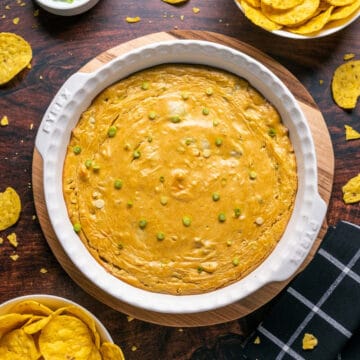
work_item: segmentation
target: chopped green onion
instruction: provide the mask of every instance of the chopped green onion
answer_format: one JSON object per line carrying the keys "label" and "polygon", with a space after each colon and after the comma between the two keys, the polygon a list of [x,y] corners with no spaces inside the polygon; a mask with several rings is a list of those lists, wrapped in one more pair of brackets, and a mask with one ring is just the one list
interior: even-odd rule
{"label": "chopped green onion", "polygon": [[208,108],[207,109],[206,107],[202,109],[203,116],[204,115],[209,115],[210,112]]}
{"label": "chopped green onion", "polygon": [[223,142],[222,138],[216,138],[215,140],[215,144],[218,148],[219,147],[221,146]]}
{"label": "chopped green onion", "polygon": [[221,222],[225,222],[226,220],[226,214],[224,213],[219,213],[218,217],[218,221]]}
{"label": "chopped green onion", "polygon": [[154,120],[156,117],[156,112],[152,111],[150,113],[149,111],[148,117],[150,120]]}
{"label": "chopped green onion", "polygon": [[213,94],[213,89],[210,87],[206,89],[206,93],[209,97],[210,96]]}
{"label": "chopped green onion", "polygon": [[251,180],[255,180],[257,177],[257,173],[254,171],[250,171],[249,176]]}
{"label": "chopped green onion", "polygon": [[235,208],[234,211],[234,215],[236,218],[240,217],[241,213],[241,212],[240,208]]}
{"label": "chopped green onion", "polygon": [[81,230],[81,224],[79,223],[75,223],[73,226],[73,230],[77,233],[79,233]]}
{"label": "chopped green onion", "polygon": [[77,155],[81,153],[82,149],[79,145],[77,145],[73,147],[73,151],[75,155]]}
{"label": "chopped green onion", "polygon": [[275,137],[276,135],[276,130],[274,128],[270,128],[268,132],[268,135],[271,137]]}
{"label": "chopped green onion", "polygon": [[158,232],[156,236],[157,240],[161,241],[165,239],[165,234],[162,232]]}
{"label": "chopped green onion", "polygon": [[89,169],[91,167],[92,163],[93,162],[89,159],[85,161],[85,167]]}
{"label": "chopped green onion", "polygon": [[234,257],[232,261],[232,263],[234,266],[238,266],[240,261],[239,262],[239,258],[238,257]]}
{"label": "chopped green onion", "polygon": [[135,150],[133,153],[133,158],[136,159],[140,158],[141,154],[142,153],[138,150]]}
{"label": "chopped green onion", "polygon": [[177,115],[172,116],[170,117],[170,121],[173,123],[179,123],[181,120],[179,116]]}
{"label": "chopped green onion", "polygon": [[189,227],[190,226],[192,221],[190,217],[186,216],[185,215],[182,219],[183,225],[187,227]]}
{"label": "chopped green onion", "polygon": [[107,133],[109,137],[114,137],[116,134],[117,130],[116,126],[110,126],[108,130],[108,133]]}
{"label": "chopped green onion", "polygon": [[220,196],[218,192],[217,194],[216,192],[212,194],[212,198],[214,202],[215,200],[215,202],[220,200]]}
{"label": "chopped green onion", "polygon": [[114,181],[114,185],[115,189],[121,189],[123,185],[123,181],[121,179],[117,179]]}
{"label": "chopped green onion", "polygon": [[149,82],[143,82],[141,86],[141,89],[144,90],[148,90],[149,88]]}
{"label": "chopped green onion", "polygon": [[138,224],[140,228],[140,229],[144,230],[147,225],[147,220],[145,219],[141,219]]}

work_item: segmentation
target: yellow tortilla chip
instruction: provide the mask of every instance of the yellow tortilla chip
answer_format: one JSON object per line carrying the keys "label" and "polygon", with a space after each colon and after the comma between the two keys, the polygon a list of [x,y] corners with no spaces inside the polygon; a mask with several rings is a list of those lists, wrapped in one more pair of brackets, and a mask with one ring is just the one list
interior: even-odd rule
{"label": "yellow tortilla chip", "polygon": [[31,315],[25,315],[13,313],[9,313],[9,314],[0,315],[0,340],[3,336],[3,335],[17,328],[19,328],[31,318]]}
{"label": "yellow tortilla chip", "polygon": [[312,17],[316,13],[320,3],[320,0],[305,0],[297,6],[287,10],[278,10],[271,7],[267,5],[262,2],[261,8],[264,15],[276,23],[283,25],[291,26],[300,24]]}
{"label": "yellow tortilla chip", "polygon": [[261,2],[267,5],[272,7],[274,9],[281,10],[285,10],[293,8],[296,6],[300,5],[304,0],[261,0]]}
{"label": "yellow tortilla chip", "polygon": [[351,179],[342,187],[343,197],[344,202],[347,204],[355,203],[360,201],[360,172],[359,174]]}
{"label": "yellow tortilla chip", "polygon": [[317,32],[321,30],[328,22],[330,18],[331,14],[332,11],[334,7],[330,6],[327,10],[312,18],[302,25],[298,27],[290,28],[287,29],[288,31],[299,34],[312,34]]}
{"label": "yellow tortilla chip", "polygon": [[25,300],[18,303],[11,307],[10,311],[13,313],[24,314],[39,315],[46,316],[52,314],[53,312],[51,309],[44,305],[36,301],[32,300]]}
{"label": "yellow tortilla chip", "polygon": [[282,28],[282,25],[280,25],[274,22],[267,17],[262,13],[261,9],[255,8],[249,5],[246,1],[242,0],[240,0],[240,3],[243,9],[245,15],[250,21],[266,30],[271,31],[278,30]]}
{"label": "yellow tortilla chip", "polygon": [[331,15],[330,20],[332,21],[344,19],[353,15],[356,11],[360,9],[360,0],[356,0],[351,4],[347,6],[336,7]]}
{"label": "yellow tortilla chip", "polygon": [[333,6],[344,6],[349,5],[355,2],[355,0],[326,0],[327,3]]}
{"label": "yellow tortilla chip", "polygon": [[[244,0],[246,3],[255,8],[261,8],[261,0]],[[237,0],[237,1],[241,6],[241,0]]]}
{"label": "yellow tortilla chip", "polygon": [[335,70],[332,81],[332,92],[334,100],[338,106],[344,109],[352,109],[356,107],[357,100],[360,95],[360,60],[353,60],[345,63],[341,65]]}
{"label": "yellow tortilla chip", "polygon": [[351,140],[360,139],[360,133],[352,128],[351,126],[345,125],[345,134],[346,140]]}
{"label": "yellow tortilla chip", "polygon": [[125,360],[125,358],[121,349],[121,348],[114,344],[108,342],[104,342],[101,347],[100,350],[103,360]]}
{"label": "yellow tortilla chip", "polygon": [[6,229],[15,224],[18,220],[20,215],[21,209],[21,201],[19,196],[13,188],[9,187],[2,193],[0,193],[0,231]]}
{"label": "yellow tortilla chip", "polygon": [[24,39],[20,36],[13,33],[1,32],[0,35],[0,85],[5,84],[13,78],[25,68],[29,65],[32,58],[32,50],[30,44]]}
{"label": "yellow tortilla chip", "polygon": [[92,339],[92,335],[88,327],[80,319],[67,315],[58,315],[51,319],[48,323],[42,330],[39,337],[39,348],[41,353],[45,359],[58,360],[68,359],[87,360],[92,351],[93,344]]}
{"label": "yellow tortilla chip", "polygon": [[69,306],[64,309],[66,313],[74,316],[81,320],[82,322],[86,324],[91,331],[93,335],[95,347],[99,349],[100,347],[100,336],[96,328],[95,320],[80,308],[75,306]]}
{"label": "yellow tortilla chip", "polygon": [[28,335],[21,329],[17,329],[10,332],[3,336],[0,340],[0,359],[5,360],[38,360],[40,356],[32,336]]}

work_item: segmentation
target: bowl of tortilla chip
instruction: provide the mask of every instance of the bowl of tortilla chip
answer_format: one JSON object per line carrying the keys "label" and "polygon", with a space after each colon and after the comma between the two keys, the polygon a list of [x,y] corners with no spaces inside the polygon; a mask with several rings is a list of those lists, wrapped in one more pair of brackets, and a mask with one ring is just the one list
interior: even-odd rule
{"label": "bowl of tortilla chip", "polygon": [[0,358],[8,359],[17,358],[36,359],[41,357],[45,359],[58,358],[71,359],[80,358],[106,360],[125,359],[121,349],[113,343],[111,336],[103,324],[90,312],[80,305],[70,300],[58,296],[43,294],[35,294],[17,297],[0,304]]}
{"label": "bowl of tortilla chip", "polygon": [[279,0],[235,0],[235,3],[248,19],[254,24],[270,32],[280,36],[296,39],[305,39],[322,37],[327,36],[339,31],[348,26],[360,16],[360,0],[329,0],[323,1],[315,0],[291,0],[287,1]]}

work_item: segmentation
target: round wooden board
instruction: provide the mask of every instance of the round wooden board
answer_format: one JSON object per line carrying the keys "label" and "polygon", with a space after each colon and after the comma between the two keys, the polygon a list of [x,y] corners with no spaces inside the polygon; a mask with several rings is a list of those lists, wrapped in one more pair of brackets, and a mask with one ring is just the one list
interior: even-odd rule
{"label": "round wooden board", "polygon": [[[152,312],[133,307],[114,298],[97,287],[82,275],[67,256],[57,239],[50,223],[44,199],[43,184],[43,162],[39,152],[35,147],[33,159],[32,176],[35,206],[40,223],[45,236],[55,256],[64,269],[77,284],[95,298],[113,308],[138,319],[162,325],[183,327],[213,325],[241,318],[246,316],[271,300],[285,287],[290,280],[282,282],[277,282],[269,284],[242,300],[217,310],[198,313],[178,315]],[[323,117],[311,96],[301,83],[284,67],[262,52],[240,41],[217,33],[197,31],[172,31],[156,33],[132,40],[108,50],[102,53],[81,68],[79,72],[91,72],[100,67],[114,58],[138,47],[156,42],[177,39],[193,39],[210,41],[226,45],[243,52],[263,63],[279,77],[286,84],[297,100],[308,120],[315,144],[318,163],[318,175],[319,193],[326,203],[329,203],[333,180],[334,170],[334,158],[331,140]],[[312,258],[318,247],[327,229],[326,220],[322,226],[319,235],[308,256],[300,270],[304,268]]]}

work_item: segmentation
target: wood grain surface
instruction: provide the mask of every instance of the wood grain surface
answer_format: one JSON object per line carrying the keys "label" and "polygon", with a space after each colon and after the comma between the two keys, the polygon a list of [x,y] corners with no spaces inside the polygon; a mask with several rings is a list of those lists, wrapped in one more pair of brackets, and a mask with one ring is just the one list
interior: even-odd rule
{"label": "wood grain surface", "polygon": [[[360,22],[357,21],[341,32],[325,38],[299,41],[277,37],[254,26],[241,14],[232,0],[190,0],[183,6],[174,7],[159,0],[148,0],[140,3],[128,0],[119,1],[101,0],[91,11],[78,16],[65,18],[49,14],[42,10],[34,13],[38,8],[33,1],[23,0],[24,7],[15,0],[1,0],[0,5],[0,31],[13,32],[21,35],[31,43],[33,50],[32,68],[24,71],[7,85],[0,87],[0,118],[7,114],[10,125],[0,128],[0,192],[10,185],[17,190],[22,200],[23,209],[18,224],[0,233],[5,242],[0,247],[0,302],[21,295],[36,293],[48,293],[66,297],[79,303],[94,313],[107,327],[115,342],[122,346],[127,359],[189,359],[196,348],[203,345],[211,346],[219,336],[230,333],[248,333],[259,323],[276,299],[246,317],[215,325],[185,328],[162,326],[136,319],[132,320],[88,294],[70,278],[50,249],[35,214],[32,177],[32,165],[36,132],[46,109],[56,92],[67,78],[100,54],[123,43],[147,35],[160,32],[172,33],[176,30],[191,31],[195,37],[198,30],[211,32],[212,41],[221,41],[216,34],[226,35],[260,50],[292,73],[307,90],[321,111],[331,138],[335,156],[334,178],[327,216],[328,225],[335,225],[340,219],[360,224],[360,204],[345,205],[342,199],[341,187],[352,177],[360,172],[359,140],[345,141],[343,125],[347,124],[360,131],[360,105],[352,111],[343,111],[334,104],[331,94],[330,86],[332,75],[336,67],[343,63],[343,54],[354,53],[360,59]],[[19,245],[15,250],[5,238],[12,232],[17,234]],[[141,22],[134,24],[127,24],[125,16],[141,16]],[[192,7],[201,8],[198,14],[193,14]],[[10,259],[13,254],[19,255],[17,262]],[[19,18],[19,23],[13,24],[14,18]],[[304,99],[305,104],[311,104],[311,100]]]}
{"label": "wood grain surface", "polygon": [[[43,160],[36,147],[33,155],[32,178],[35,205],[41,226],[47,240],[56,258],[74,281],[86,291],[96,298],[115,309],[136,318],[161,325],[186,327],[212,325],[242,318],[268,302],[280,292],[290,280],[272,283],[262,288],[241,301],[232,304],[212,311],[198,313],[178,315],[152,312],[136,308],[118,300],[102,290],[99,286],[94,285],[78,270],[67,256],[58,240],[52,227],[46,209],[43,188]],[[143,36],[119,45],[100,54],[85,65],[78,72],[89,73],[101,67],[116,57],[143,46],[158,42],[180,39],[195,39],[209,41],[215,41],[247,54],[260,61],[274,72],[291,90],[303,111],[311,128],[317,154],[319,176],[318,181],[320,195],[328,205],[332,188],[334,169],[334,159],[332,145],[325,121],[319,109],[308,92],[296,78],[281,65],[257,49],[230,37],[210,32],[198,31],[179,31],[163,32]],[[309,262],[320,243],[327,227],[325,220],[321,231],[308,257],[302,266],[302,269]]]}

